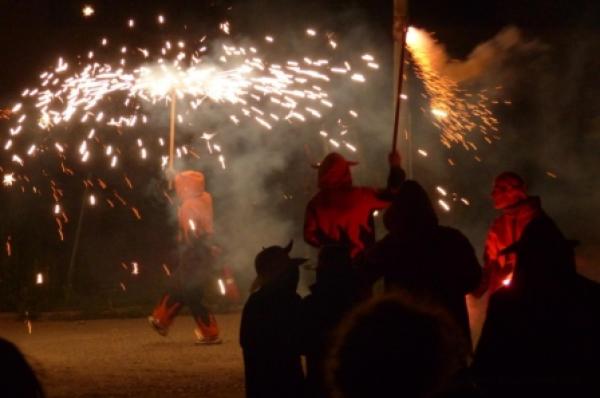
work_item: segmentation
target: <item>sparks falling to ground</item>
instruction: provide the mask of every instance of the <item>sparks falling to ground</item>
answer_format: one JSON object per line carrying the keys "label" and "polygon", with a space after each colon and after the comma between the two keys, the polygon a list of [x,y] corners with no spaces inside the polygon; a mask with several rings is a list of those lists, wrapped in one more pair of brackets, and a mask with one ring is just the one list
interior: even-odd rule
{"label": "sparks falling to ground", "polygon": [[478,132],[482,134],[484,140],[489,143],[498,138],[498,121],[494,116],[491,110],[492,100],[485,89],[475,93],[470,93],[463,90],[457,82],[442,73],[440,64],[444,62],[441,55],[442,50],[431,36],[423,30],[410,27],[407,32],[406,45],[411,54],[414,61],[416,74],[422,82],[429,98],[431,115],[435,125],[441,130],[441,141],[443,145],[449,148],[456,144],[462,145],[466,150],[477,150],[477,146],[472,137],[473,133]]}

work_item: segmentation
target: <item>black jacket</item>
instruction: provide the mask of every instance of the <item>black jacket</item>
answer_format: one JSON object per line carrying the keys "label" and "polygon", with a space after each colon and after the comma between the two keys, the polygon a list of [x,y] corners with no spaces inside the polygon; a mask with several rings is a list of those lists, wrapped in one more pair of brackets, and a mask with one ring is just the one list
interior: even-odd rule
{"label": "black jacket", "polygon": [[246,393],[247,398],[262,398],[301,397],[303,393],[303,376],[298,338],[300,324],[299,319],[301,298],[292,289],[275,286],[264,286],[250,296],[243,310],[240,331],[240,344],[243,351],[245,369]]}

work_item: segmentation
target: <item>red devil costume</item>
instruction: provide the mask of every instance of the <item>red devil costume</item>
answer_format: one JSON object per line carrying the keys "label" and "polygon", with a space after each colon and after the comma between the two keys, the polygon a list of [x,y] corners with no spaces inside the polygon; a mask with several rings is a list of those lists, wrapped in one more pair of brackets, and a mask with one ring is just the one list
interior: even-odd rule
{"label": "red devil costume", "polygon": [[350,240],[351,254],[354,257],[366,247],[372,244],[375,238],[373,211],[385,208],[390,204],[387,195],[404,181],[404,172],[400,166],[400,157],[396,154],[390,157],[391,168],[388,180],[388,190],[381,190],[365,187],[357,187],[353,186],[350,166],[358,163],[347,161],[343,156],[337,153],[329,153],[318,167],[318,183],[319,191],[310,201],[306,209],[304,229],[304,240],[311,245],[319,248],[326,244],[340,241],[343,237]]}
{"label": "red devil costume", "polygon": [[522,178],[513,172],[503,172],[495,180],[492,195],[495,208],[502,211],[501,215],[495,219],[489,229],[485,245],[482,283],[476,295],[481,295],[489,289],[492,294],[503,285],[510,285],[517,258],[516,252],[502,253],[503,250],[520,240],[525,228],[531,221],[544,215],[539,197],[529,197],[526,192],[526,187]]}
{"label": "red devil costume", "polygon": [[175,176],[175,189],[178,197],[181,202],[178,212],[178,217],[181,234],[180,263],[178,268],[173,275],[172,284],[149,319],[151,324],[160,335],[166,335],[169,327],[184,304],[188,305],[197,324],[198,328],[196,332],[199,337],[198,344],[211,344],[220,343],[219,332],[214,315],[207,309],[203,302],[204,296],[210,285],[215,283],[214,272],[214,248],[210,243],[210,239],[213,232],[213,218],[212,197],[205,189],[204,175],[196,171],[185,171]]}

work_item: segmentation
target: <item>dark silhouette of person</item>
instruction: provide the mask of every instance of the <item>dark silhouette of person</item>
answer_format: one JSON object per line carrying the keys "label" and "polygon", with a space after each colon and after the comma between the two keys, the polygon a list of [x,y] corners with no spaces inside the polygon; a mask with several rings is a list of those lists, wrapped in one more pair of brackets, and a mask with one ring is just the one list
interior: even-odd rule
{"label": "dark silhouette of person", "polygon": [[344,232],[351,242],[351,256],[355,256],[375,241],[373,212],[388,207],[390,194],[401,185],[405,178],[405,174],[401,167],[401,159],[398,152],[394,152],[389,156],[390,172],[388,179],[388,186],[386,190],[354,186],[350,169],[356,162],[349,161],[336,152],[328,154],[318,166],[318,183],[319,191],[309,202],[306,209],[304,228],[304,239],[310,245],[319,248],[326,244],[341,240],[340,231]]}
{"label": "dark silhouette of person", "polygon": [[501,215],[492,222],[486,238],[484,254],[483,274],[480,286],[474,294],[479,297],[489,290],[491,294],[501,288],[510,284],[511,282],[517,258],[516,252],[501,254],[503,250],[515,243],[520,239],[526,226],[533,220],[544,215],[539,196],[528,196],[525,181],[517,174],[513,172],[503,172],[495,178],[491,195],[494,208],[501,211]]}
{"label": "dark silhouette of person", "polygon": [[34,371],[18,348],[12,343],[4,339],[0,338],[0,367],[2,371],[0,378],[0,396],[9,398],[43,398],[45,395],[41,384],[36,376]]}
{"label": "dark silhouette of person", "polygon": [[286,247],[272,246],[262,250],[255,258],[255,265],[257,277],[252,286],[252,292],[243,309],[240,330],[240,342],[243,352],[245,374],[246,396],[250,398],[258,398],[303,397],[304,377],[302,367],[299,337],[301,324],[300,319],[301,298],[296,292],[299,279],[299,265],[307,260],[300,258],[289,258],[293,243],[291,241]]}
{"label": "dark silhouette of person", "polygon": [[462,330],[466,340],[470,342],[470,330],[465,295],[475,289],[479,284],[481,272],[473,247],[465,236],[458,230],[440,225],[427,193],[417,182],[409,180],[403,184],[393,202],[384,215],[384,224],[389,232],[385,237],[364,253],[363,257],[359,262],[359,270],[363,278],[371,283],[383,276],[385,291],[408,291],[419,299],[436,303],[446,310]]}
{"label": "dark silhouette of person", "polygon": [[302,338],[303,352],[306,357],[306,397],[316,398],[328,397],[324,377],[324,361],[327,350],[331,343],[331,335],[333,331],[339,324],[344,315],[350,311],[359,299],[359,291],[357,285],[356,276],[351,266],[350,246],[341,244],[333,244],[322,247],[319,253],[318,263],[316,271],[316,281],[310,288],[310,292],[302,301]]}
{"label": "dark silhouette of person", "polygon": [[[448,314],[440,307],[424,303],[419,299],[406,294],[396,293],[382,296],[362,304],[347,317],[336,332],[333,347],[329,354],[326,371],[328,384],[334,397],[343,398],[394,397],[419,398],[444,396],[445,392],[452,388],[454,376],[461,369],[464,355],[468,350],[468,344],[460,330]],[[464,397],[468,395],[456,395]]]}
{"label": "dark silhouette of person", "polygon": [[490,397],[571,396],[600,396],[597,378],[600,370],[598,363],[599,349],[597,315],[596,307],[596,322],[586,308],[589,304],[583,303],[584,296],[580,294],[574,259],[573,243],[567,240],[549,217],[543,214],[533,219],[525,228],[519,240],[500,254],[516,254],[516,264],[511,285],[496,292],[490,299],[487,316],[475,355],[474,369],[480,384]]}
{"label": "dark silhouette of person", "polygon": [[178,210],[179,225],[181,236],[179,266],[171,278],[170,285],[151,315],[148,319],[152,327],[162,336],[166,336],[170,326],[183,306],[187,305],[190,309],[197,325],[196,333],[197,337],[196,344],[203,345],[220,344],[219,329],[215,318],[204,302],[206,295],[217,282],[215,266],[215,262],[219,249],[212,243],[213,227],[213,216],[212,197],[205,189],[204,175],[197,171],[185,171],[175,175],[175,187],[177,195],[181,203]]}

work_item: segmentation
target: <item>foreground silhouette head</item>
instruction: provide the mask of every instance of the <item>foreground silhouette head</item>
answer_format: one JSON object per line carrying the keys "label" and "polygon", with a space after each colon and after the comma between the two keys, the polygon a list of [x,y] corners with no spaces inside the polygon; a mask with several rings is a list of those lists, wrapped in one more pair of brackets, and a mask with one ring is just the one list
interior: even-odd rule
{"label": "foreground silhouette head", "polygon": [[379,298],[364,304],[351,313],[338,330],[327,366],[327,377],[334,396],[343,398],[392,397],[422,398],[431,396],[445,389],[450,379],[460,367],[467,346],[457,328],[446,313],[436,307],[417,303],[411,296],[395,294]]}
{"label": "foreground silhouette head", "polygon": [[0,369],[2,369],[2,375],[0,378],[0,396],[5,397],[34,398],[43,398],[45,395],[41,386],[33,370],[17,347],[9,341],[0,338]]}

